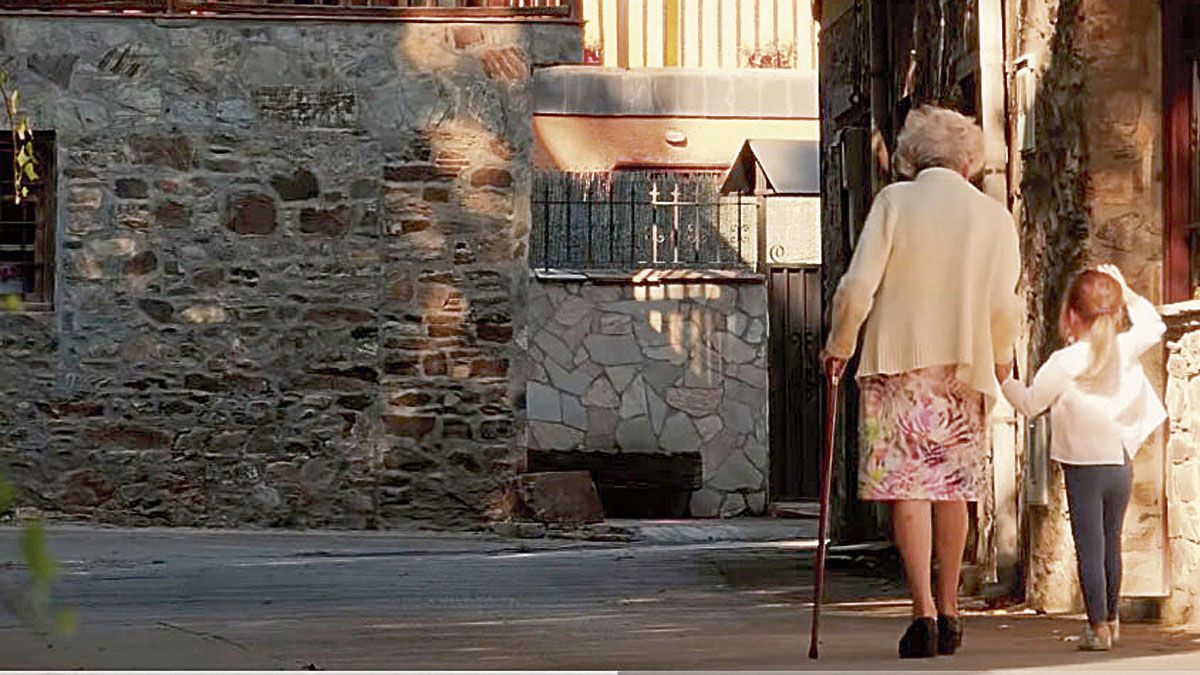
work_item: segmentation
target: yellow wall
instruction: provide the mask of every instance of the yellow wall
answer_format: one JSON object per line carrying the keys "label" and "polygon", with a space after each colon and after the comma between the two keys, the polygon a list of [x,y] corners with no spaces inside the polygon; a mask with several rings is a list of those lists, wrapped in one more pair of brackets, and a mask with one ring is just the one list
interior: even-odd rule
{"label": "yellow wall", "polygon": [[817,32],[811,13],[811,0],[584,0],[585,40],[589,48],[601,50],[603,66],[632,68],[663,67],[715,68],[726,69],[745,67],[747,53],[775,45],[795,50],[794,68],[809,70],[816,68]]}

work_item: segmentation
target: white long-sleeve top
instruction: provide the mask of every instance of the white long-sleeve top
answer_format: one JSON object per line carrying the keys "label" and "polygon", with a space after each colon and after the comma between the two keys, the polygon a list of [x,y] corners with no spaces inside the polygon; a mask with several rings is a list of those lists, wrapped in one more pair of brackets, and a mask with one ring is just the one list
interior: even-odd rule
{"label": "white long-sleeve top", "polygon": [[1140,358],[1162,340],[1166,327],[1154,306],[1141,296],[1128,291],[1126,299],[1131,328],[1117,336],[1119,366],[1113,370],[1109,381],[1089,390],[1083,389],[1076,379],[1087,367],[1090,346],[1085,340],[1054,352],[1036,374],[1029,387],[1010,377],[1002,386],[1003,393],[1017,411],[1028,417],[1037,416],[1049,408],[1051,412],[1051,458],[1064,464],[1085,465],[1123,464],[1126,458],[1135,456],[1143,443],[1166,420],[1166,410],[1142,368]]}

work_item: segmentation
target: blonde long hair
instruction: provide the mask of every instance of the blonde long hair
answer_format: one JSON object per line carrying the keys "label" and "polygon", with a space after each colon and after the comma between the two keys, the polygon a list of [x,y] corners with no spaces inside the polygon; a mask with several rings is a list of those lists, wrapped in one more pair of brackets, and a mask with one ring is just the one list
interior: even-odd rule
{"label": "blonde long hair", "polygon": [[1064,338],[1070,337],[1068,327],[1068,312],[1074,313],[1085,332],[1089,345],[1089,355],[1087,364],[1076,380],[1086,387],[1097,387],[1104,383],[1118,360],[1117,337],[1124,327],[1125,307],[1122,288],[1119,282],[1107,274],[1096,270],[1087,270],[1076,277],[1070,287],[1060,320],[1060,331]]}

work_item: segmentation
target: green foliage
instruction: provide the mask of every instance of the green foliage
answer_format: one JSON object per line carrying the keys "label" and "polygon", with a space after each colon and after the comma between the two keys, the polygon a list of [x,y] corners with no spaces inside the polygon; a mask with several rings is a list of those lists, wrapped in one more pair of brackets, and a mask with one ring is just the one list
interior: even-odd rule
{"label": "green foliage", "polygon": [[[19,109],[20,97],[19,90],[12,86],[10,75],[0,67],[0,96],[3,100],[5,112],[8,118],[12,136],[12,146],[18,150],[14,153],[13,164],[13,192],[14,200],[18,205],[30,195],[29,183],[38,181],[37,162],[33,143],[34,135],[29,120],[21,115]],[[24,308],[20,294],[7,294],[0,297],[0,311],[20,311]],[[0,503],[0,514],[5,510]]]}
{"label": "green foliage", "polygon": [[46,534],[44,524],[39,521],[31,521],[24,529],[21,539],[21,548],[24,559],[28,568],[31,585],[39,594],[48,593],[51,583],[58,572],[57,563],[49,553],[46,542]]}
{"label": "green foliage", "polygon": [[30,195],[29,184],[38,181],[37,162],[34,147],[34,134],[29,120],[20,114],[20,92],[12,86],[7,72],[0,68],[0,95],[3,99],[5,110],[11,130],[13,146],[16,150],[14,157],[14,198],[18,204]]}
{"label": "green foliage", "polygon": [[0,515],[7,513],[12,507],[15,501],[15,491],[12,485],[0,475]]}
{"label": "green foliage", "polygon": [[[73,611],[54,608],[51,594],[53,582],[58,574],[58,563],[49,550],[45,526],[40,520],[27,520],[23,525],[20,537],[21,557],[27,571],[26,583],[15,588],[2,588],[4,603],[13,614],[30,626],[49,633],[68,635],[76,630],[78,619]],[[16,492],[13,484],[0,475],[0,515],[9,512],[16,504]]]}

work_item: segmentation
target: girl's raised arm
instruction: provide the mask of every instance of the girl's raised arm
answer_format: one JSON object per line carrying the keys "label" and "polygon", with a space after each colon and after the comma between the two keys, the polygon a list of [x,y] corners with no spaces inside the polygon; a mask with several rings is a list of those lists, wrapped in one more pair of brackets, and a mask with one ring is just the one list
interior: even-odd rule
{"label": "girl's raised arm", "polygon": [[1115,265],[1105,264],[1098,267],[1098,270],[1112,277],[1121,285],[1124,301],[1126,305],[1131,324],[1130,330],[1124,333],[1118,338],[1123,348],[1122,354],[1131,359],[1138,359],[1146,352],[1161,341],[1166,331],[1166,326],[1157,310],[1150,301],[1133,291],[1128,285],[1119,269]]}

